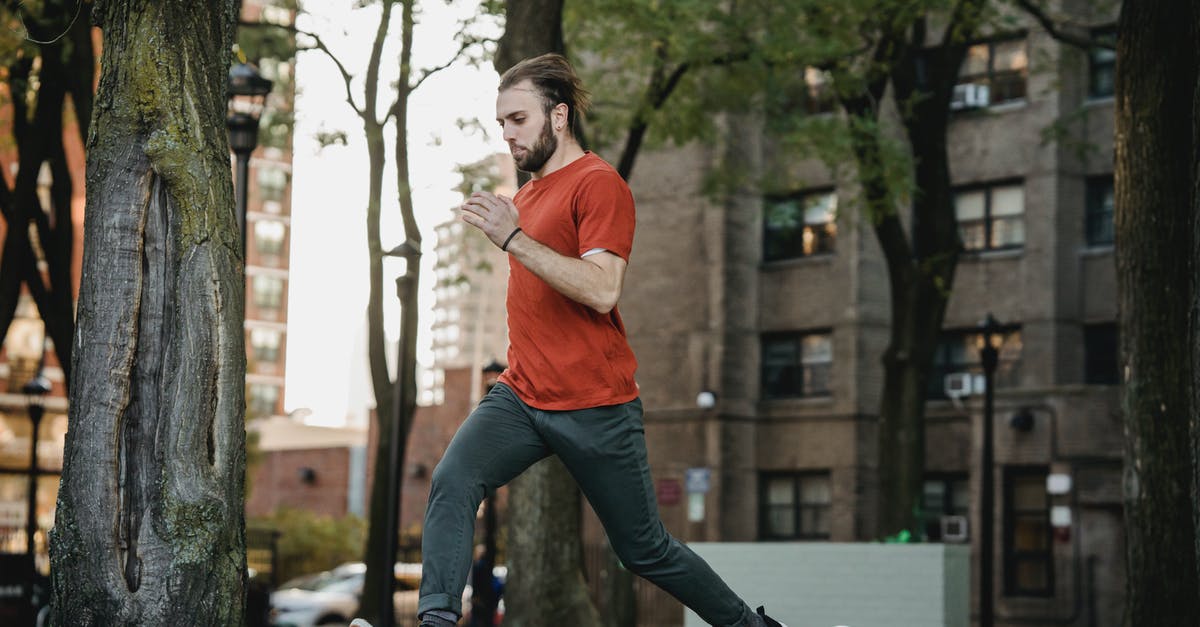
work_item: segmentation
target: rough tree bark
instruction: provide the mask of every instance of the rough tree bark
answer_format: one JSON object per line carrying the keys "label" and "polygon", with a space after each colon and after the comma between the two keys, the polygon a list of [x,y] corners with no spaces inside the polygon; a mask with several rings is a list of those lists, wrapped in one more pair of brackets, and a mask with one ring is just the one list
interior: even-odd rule
{"label": "rough tree bark", "polygon": [[69,423],[55,529],[51,537],[53,625],[238,625],[243,621],[245,566],[243,497],[244,419],[243,274],[225,127],[225,87],[237,0],[108,0],[94,3],[93,19],[104,31],[104,57],[88,155],[87,213],[84,263],[73,356],[76,375],[71,384]]}
{"label": "rough tree bark", "polygon": [[1115,169],[1115,235],[1126,448],[1124,489],[1128,596],[1127,623],[1135,625],[1193,624],[1200,611],[1200,589],[1195,548],[1193,462],[1189,423],[1194,421],[1192,356],[1197,337],[1187,335],[1188,315],[1194,302],[1196,197],[1196,149],[1194,106],[1200,65],[1195,48],[1200,26],[1195,9],[1180,11],[1178,3],[1160,2],[1124,2],[1117,30]]}
{"label": "rough tree bark", "polygon": [[[550,627],[558,625],[597,627],[601,625],[600,615],[590,599],[582,574],[582,549],[580,537],[581,498],[578,488],[564,466],[554,457],[536,464],[511,483],[508,508],[508,562],[511,574],[506,586],[506,623],[516,627]],[[494,59],[495,70],[502,73],[523,59],[550,52],[563,52],[561,19],[563,0],[510,0],[506,4],[506,26]]]}

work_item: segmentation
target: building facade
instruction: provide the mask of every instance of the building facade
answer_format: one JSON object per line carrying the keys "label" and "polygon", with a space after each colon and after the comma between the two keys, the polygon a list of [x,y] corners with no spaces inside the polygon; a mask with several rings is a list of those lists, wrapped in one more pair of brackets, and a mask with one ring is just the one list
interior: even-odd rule
{"label": "building facade", "polygon": [[[949,135],[951,172],[963,251],[958,264],[927,402],[923,529],[913,531],[923,541],[970,542],[978,581],[982,401],[978,393],[955,399],[945,395],[944,374],[963,374],[968,390],[981,371],[979,322],[990,313],[1002,323],[994,422],[994,601],[996,625],[1119,625],[1125,603],[1121,489],[1122,431],[1117,400],[1116,294],[1112,242],[1112,54],[1065,48],[1027,19],[1015,30],[973,43],[961,73]],[[869,222],[855,210],[856,192],[815,159],[793,159],[774,144],[759,118],[728,119],[726,144],[672,149],[641,159],[632,186],[638,205],[638,234],[620,307],[636,354],[652,465],[663,519],[674,534],[692,541],[875,541],[878,443],[876,433],[890,316],[887,267]],[[729,159],[769,174],[762,185],[714,200],[700,193],[707,173]],[[1084,17],[1098,35],[1109,33],[1116,14]],[[1045,130],[1071,120],[1061,141],[1043,142]]]}
{"label": "building facade", "polygon": [[[280,30],[272,40],[258,37],[265,29],[242,29],[242,48],[264,77],[273,82],[273,91],[268,97],[260,124],[259,145],[251,155],[247,180],[245,342],[247,349],[246,399],[248,417],[283,415],[286,352],[291,216],[292,138],[295,97],[294,66],[295,44],[293,37]],[[243,20],[292,27],[295,21],[295,10],[276,0],[246,0],[242,5]],[[245,37],[247,30],[257,35],[252,39]]]}
{"label": "building facade", "polygon": [[[432,327],[434,361],[428,379],[422,382],[422,401],[426,404],[440,404],[445,398],[445,372],[460,369],[472,373],[470,401],[477,401],[482,388],[481,367],[492,361],[505,362],[507,349],[507,319],[505,303],[508,279],[508,259],[477,230],[463,223],[455,211],[452,217],[435,228],[436,244],[434,321]],[[512,197],[516,190],[515,167],[509,154],[497,154],[463,168],[462,190],[466,196],[475,191],[487,191]]]}

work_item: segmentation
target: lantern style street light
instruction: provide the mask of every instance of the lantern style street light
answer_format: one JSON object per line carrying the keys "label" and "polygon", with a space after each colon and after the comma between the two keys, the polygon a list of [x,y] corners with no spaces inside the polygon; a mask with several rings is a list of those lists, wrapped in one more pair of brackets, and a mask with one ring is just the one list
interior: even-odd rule
{"label": "lantern style street light", "polygon": [[1002,339],[1001,326],[989,312],[980,325],[982,344],[979,349],[984,376],[984,396],[981,461],[981,509],[980,532],[981,545],[980,560],[980,627],[992,627],[994,619],[993,573],[994,553],[994,502],[993,447],[994,385],[998,361],[997,336]]}
{"label": "lantern style street light", "polygon": [[29,570],[26,588],[27,607],[33,608],[35,583],[37,580],[36,551],[36,535],[39,528],[37,516],[37,492],[39,475],[38,446],[40,426],[45,410],[44,404],[46,395],[51,391],[51,383],[44,373],[44,343],[43,352],[38,365],[38,370],[33,378],[22,386],[22,392],[26,399],[28,414],[31,422],[29,483],[27,493],[26,534],[26,549]]}
{"label": "lantern style street light", "polygon": [[272,88],[272,81],[263,77],[251,64],[238,62],[232,65],[229,72],[227,87],[228,94],[226,123],[229,136],[230,147],[237,157],[236,202],[236,212],[244,257],[246,252],[246,224],[249,157],[258,145],[259,122],[268,96]]}

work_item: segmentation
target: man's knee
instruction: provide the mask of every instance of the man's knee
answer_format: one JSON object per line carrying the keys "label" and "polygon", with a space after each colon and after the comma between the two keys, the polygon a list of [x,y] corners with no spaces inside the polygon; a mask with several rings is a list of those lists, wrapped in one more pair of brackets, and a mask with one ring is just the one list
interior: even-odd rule
{"label": "man's knee", "polygon": [[637,542],[628,543],[617,551],[618,557],[626,568],[637,575],[644,575],[671,561],[673,543],[670,536],[663,534],[661,536]]}

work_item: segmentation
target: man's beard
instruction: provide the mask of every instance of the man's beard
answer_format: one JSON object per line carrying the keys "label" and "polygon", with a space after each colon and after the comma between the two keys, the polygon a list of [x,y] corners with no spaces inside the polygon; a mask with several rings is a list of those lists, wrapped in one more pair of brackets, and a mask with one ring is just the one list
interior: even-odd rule
{"label": "man's beard", "polygon": [[552,155],[556,152],[558,144],[557,139],[553,132],[549,115],[547,117],[543,130],[535,143],[526,150],[523,157],[515,159],[517,167],[523,171],[533,173],[540,171]]}

